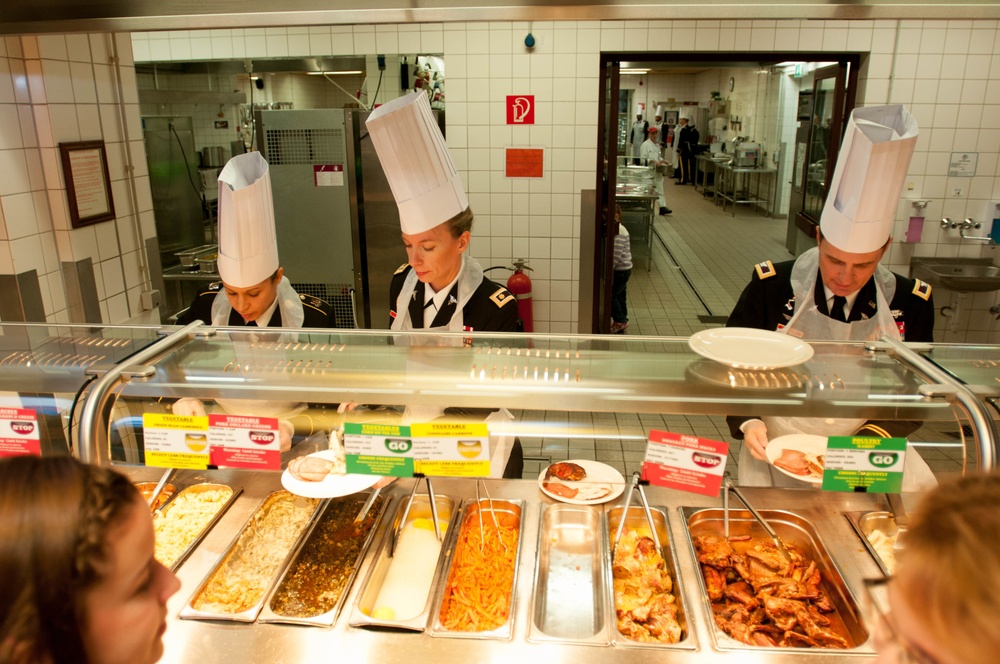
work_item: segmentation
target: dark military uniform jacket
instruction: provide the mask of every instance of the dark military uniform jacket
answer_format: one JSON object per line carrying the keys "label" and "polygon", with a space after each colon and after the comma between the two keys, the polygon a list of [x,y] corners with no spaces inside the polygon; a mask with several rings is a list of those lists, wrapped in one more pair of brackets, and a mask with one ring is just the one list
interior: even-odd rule
{"label": "dark military uniform jacket", "polygon": [[[516,301],[513,295],[504,287],[484,277],[478,288],[463,309],[463,324],[467,331],[516,332],[520,330]],[[419,281],[414,289],[414,294],[409,303],[409,315],[414,328],[423,327],[424,314],[425,284]],[[396,315],[396,303],[403,286],[404,280],[412,268],[407,264],[403,264],[394,274],[390,289],[390,326]],[[457,301],[454,297],[448,296],[434,319],[432,327],[446,327],[456,311]]]}
{"label": "dark military uniform jacket", "polygon": [[[183,326],[199,319],[207,325],[212,325],[212,308],[215,298],[222,290],[223,286],[221,282],[213,282],[203,291],[197,295],[188,309],[178,316],[177,323]],[[299,294],[304,313],[303,328],[336,328],[336,320],[332,305],[319,298],[307,295]],[[237,311],[231,310],[228,325],[234,327],[246,326],[244,320]],[[282,326],[280,307],[276,307],[268,323],[268,327],[274,328]]]}
{"label": "dark military uniform jacket", "polygon": [[[795,298],[791,282],[791,275],[795,260],[773,264],[770,260],[756,265],[750,282],[744,289],[727,322],[727,327],[745,327],[769,330],[781,329],[790,321],[795,312]],[[896,289],[889,307],[903,340],[914,342],[933,342],[934,310],[930,284],[895,274]],[[848,323],[871,318],[877,312],[875,280],[873,276],[859,291],[848,319]],[[898,421],[868,422],[858,434],[883,436],[904,436],[920,427],[919,423]],[[818,276],[814,296],[820,314],[829,315],[821,276]],[[727,417],[731,432],[736,439],[742,439],[743,435],[738,426],[750,418],[744,417]]]}

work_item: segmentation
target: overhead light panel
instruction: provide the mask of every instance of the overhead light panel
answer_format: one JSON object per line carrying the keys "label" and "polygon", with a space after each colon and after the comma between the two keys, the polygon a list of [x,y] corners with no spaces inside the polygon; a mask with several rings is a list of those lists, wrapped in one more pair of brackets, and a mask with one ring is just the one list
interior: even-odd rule
{"label": "overhead light panel", "polygon": [[360,70],[348,70],[346,71],[319,71],[307,72],[308,75],[360,75],[364,72]]}
{"label": "overhead light panel", "polygon": [[649,73],[652,70],[649,68],[623,68],[620,70],[620,74],[641,75]]}

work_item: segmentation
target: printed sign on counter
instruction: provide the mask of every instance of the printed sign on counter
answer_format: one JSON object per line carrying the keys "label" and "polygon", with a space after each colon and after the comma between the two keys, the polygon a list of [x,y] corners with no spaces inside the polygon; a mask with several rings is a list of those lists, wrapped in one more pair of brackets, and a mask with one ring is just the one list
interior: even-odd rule
{"label": "printed sign on counter", "polygon": [[206,469],[210,460],[208,446],[209,416],[183,416],[168,414],[145,413],[143,417],[145,460],[145,466],[185,469]]}
{"label": "printed sign on counter", "polygon": [[822,489],[832,491],[859,492],[898,493],[902,490],[903,468],[907,442],[905,438],[894,438],[833,436],[829,438],[825,458]]}
{"label": "printed sign on counter", "polygon": [[343,426],[347,473],[370,474],[411,478],[415,472],[431,476],[471,477],[489,475],[490,469],[488,435],[488,426],[484,423],[430,423],[405,426],[348,423]]}
{"label": "printed sign on counter", "polygon": [[40,455],[40,432],[35,411],[29,409],[11,408],[0,408],[0,456]]}
{"label": "printed sign on counter", "polygon": [[281,470],[279,425],[277,418],[213,414],[208,416],[209,427],[208,434],[211,464],[221,467]]}
{"label": "printed sign on counter", "polygon": [[649,435],[645,459],[642,470],[642,478],[649,481],[652,485],[715,497],[719,496],[728,453],[728,443],[687,435],[651,430]]}

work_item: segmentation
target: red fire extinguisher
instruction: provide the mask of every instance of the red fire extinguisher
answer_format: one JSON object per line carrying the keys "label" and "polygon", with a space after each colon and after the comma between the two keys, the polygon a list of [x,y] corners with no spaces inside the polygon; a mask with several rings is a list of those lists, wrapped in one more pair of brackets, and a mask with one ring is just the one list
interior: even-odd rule
{"label": "red fire extinguisher", "polygon": [[532,271],[525,259],[514,259],[513,264],[513,272],[506,284],[507,289],[514,295],[517,301],[518,313],[524,328],[524,332],[533,332],[532,289],[531,280],[524,270]]}

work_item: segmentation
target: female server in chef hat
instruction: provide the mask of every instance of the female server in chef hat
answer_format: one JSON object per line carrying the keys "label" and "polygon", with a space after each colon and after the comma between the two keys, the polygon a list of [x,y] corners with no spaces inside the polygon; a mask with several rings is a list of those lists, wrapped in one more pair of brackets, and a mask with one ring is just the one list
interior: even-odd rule
{"label": "female server in chef hat", "polygon": [[[297,294],[279,263],[273,203],[268,164],[258,151],[236,156],[229,161],[219,176],[219,241],[218,268],[222,283],[215,283],[197,297],[189,309],[178,321],[184,325],[197,319],[214,326],[246,326],[251,329],[327,328],[336,326],[330,305],[318,298]],[[288,450],[296,427],[291,420],[307,407],[303,403],[237,399],[218,399],[217,403],[225,413],[278,418],[282,452]],[[236,365],[255,367],[280,364],[284,357],[277,341],[297,341],[297,335],[291,334],[270,338],[261,333],[252,332],[245,335],[232,335],[231,339]],[[172,406],[173,414],[201,416],[206,414],[204,405],[197,399],[183,397]],[[318,415],[302,423],[302,427],[324,429],[323,422],[316,422]]]}
{"label": "female server in chef hat", "polygon": [[[861,108],[853,111],[847,127],[821,219],[818,247],[808,250],[795,260],[789,275],[781,276],[770,263],[768,273],[752,281],[730,316],[729,326],[745,326],[747,321],[760,320],[747,303],[755,300],[746,294],[773,284],[781,302],[763,297],[763,306],[795,311],[777,330],[804,340],[865,341],[886,337],[902,339],[895,316],[930,310],[930,314],[912,322],[912,338],[932,336],[933,312],[927,297],[899,290],[898,285],[912,282],[899,278],[879,263],[889,245],[895,212],[918,134],[917,122],[901,105]],[[863,419],[831,419],[792,417],[766,417],[762,419],[729,418],[745,436],[739,459],[739,483],[750,486],[807,486],[779,472],[751,449],[765,447],[772,438],[799,433],[827,436],[880,435],[891,434],[902,437],[919,427],[919,423],[868,423]],[[829,284],[844,279],[845,265],[858,265],[873,254],[878,254],[871,278],[848,296],[858,299],[851,311],[851,320],[839,320],[827,311],[827,301],[836,293]],[[904,460],[904,491],[926,490],[936,484],[933,474],[914,448],[908,447]],[[845,389],[837,393],[841,399],[852,391],[865,398],[870,369],[861,362],[852,376],[845,373],[850,363],[841,359],[836,366]],[[873,283],[873,311],[854,319],[853,313],[865,307],[860,297],[869,283]],[[793,298],[777,287],[789,285]],[[922,323],[930,329],[918,330],[915,323]],[[818,353],[814,362],[821,364],[823,359]]]}
{"label": "female server in chef hat", "polygon": [[[371,113],[366,125],[398,207],[402,237],[409,261],[396,271],[390,289],[391,329],[402,331],[415,330],[505,332],[518,332],[517,306],[513,295],[504,287],[486,278],[480,264],[468,254],[473,217],[465,191],[443,137],[436,123],[425,93],[421,91],[403,96],[381,106]],[[504,452],[510,447],[509,458],[501,467],[504,477],[521,477],[523,458],[519,441],[493,435],[490,440]],[[418,412],[412,406],[407,413],[413,421],[427,421],[441,414],[441,408]],[[490,414],[486,421],[513,419],[504,409]]]}

